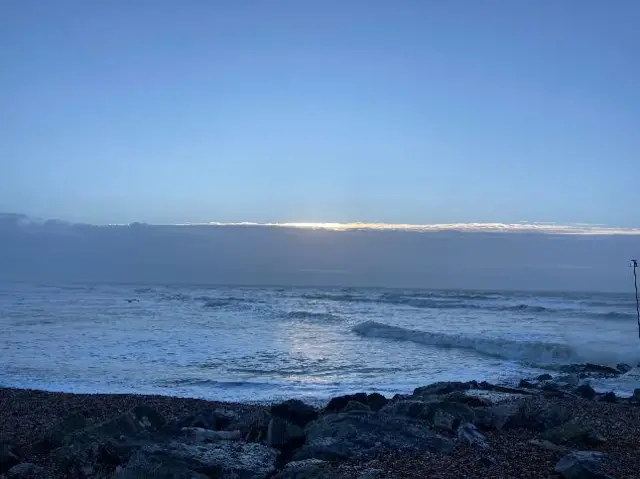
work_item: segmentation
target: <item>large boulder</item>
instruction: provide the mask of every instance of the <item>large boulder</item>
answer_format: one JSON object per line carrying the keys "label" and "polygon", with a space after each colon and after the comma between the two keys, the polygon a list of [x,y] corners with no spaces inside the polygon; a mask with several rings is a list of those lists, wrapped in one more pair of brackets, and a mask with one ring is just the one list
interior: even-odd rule
{"label": "large boulder", "polygon": [[280,417],[275,416],[270,419],[267,430],[266,444],[271,447],[282,450],[291,450],[301,445],[304,441],[305,434],[303,429],[299,426],[288,421]]}
{"label": "large boulder", "polygon": [[575,389],[575,393],[579,396],[586,399],[591,400],[593,400],[596,396],[596,391],[588,384],[584,384],[579,386]]}
{"label": "large boulder", "polygon": [[71,434],[87,427],[87,422],[85,416],[79,412],[73,412],[52,425],[49,428],[46,432],[43,439],[36,447],[47,450],[62,446],[65,442],[65,438]]}
{"label": "large boulder", "polygon": [[413,396],[438,396],[447,394],[458,391],[465,391],[477,386],[477,383],[473,382],[466,382],[453,381],[449,382],[438,382],[425,386],[416,388],[413,393]]}
{"label": "large boulder", "polygon": [[457,433],[457,437],[459,441],[470,446],[475,447],[482,449],[488,449],[489,445],[487,444],[486,439],[476,428],[473,424],[469,423],[464,423],[459,426]]}
{"label": "large boulder", "polygon": [[7,479],[41,479],[52,478],[53,474],[47,469],[32,463],[22,463],[14,466],[8,470],[6,475]]}
{"label": "large boulder", "polygon": [[543,431],[560,425],[571,420],[573,415],[570,409],[566,408],[561,404],[553,404],[549,405],[539,404],[534,404],[527,402],[523,402],[518,409],[518,414],[515,418],[514,425],[537,431]]}
{"label": "large boulder", "polygon": [[146,478],[163,479],[210,479],[208,475],[201,474],[191,469],[183,463],[164,456],[145,453],[141,451],[137,451],[132,456],[126,465],[118,470],[113,476],[113,479],[142,479]]}
{"label": "large boulder", "polygon": [[484,429],[490,429],[501,430],[516,424],[519,413],[519,408],[518,404],[512,403],[506,403],[488,407],[474,409],[475,419],[475,424]]}
{"label": "large boulder", "polygon": [[542,436],[543,439],[559,445],[599,445],[606,441],[592,428],[576,421],[570,421],[547,430]]}
{"label": "large boulder", "polygon": [[18,457],[15,453],[11,445],[7,443],[0,443],[0,474],[4,473],[14,466],[20,463],[20,461]]}
{"label": "large boulder", "polygon": [[473,422],[475,419],[475,414],[473,409],[466,405],[455,401],[426,401],[406,400],[391,403],[383,408],[379,413],[394,416],[401,416],[424,420],[434,425],[434,420],[437,414],[445,413],[454,418],[453,428],[456,429],[461,422]]}
{"label": "large boulder", "polygon": [[318,418],[318,413],[315,408],[299,400],[292,399],[273,406],[271,408],[270,412],[272,416],[278,417],[284,419],[290,423],[303,428],[310,422]]}
{"label": "large boulder", "polygon": [[453,448],[453,442],[436,434],[425,427],[424,423],[404,417],[394,417],[386,415],[359,415],[340,413],[323,416],[306,427],[306,444],[295,453],[294,459],[299,460],[305,459],[340,460],[355,458],[366,458],[374,456],[382,450],[389,449],[405,452],[419,453],[424,451],[449,453]]}

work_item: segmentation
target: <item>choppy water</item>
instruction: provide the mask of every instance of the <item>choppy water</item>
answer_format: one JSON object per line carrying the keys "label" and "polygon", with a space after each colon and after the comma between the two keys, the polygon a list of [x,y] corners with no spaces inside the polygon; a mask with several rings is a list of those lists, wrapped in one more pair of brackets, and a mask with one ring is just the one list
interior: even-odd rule
{"label": "choppy water", "polygon": [[[640,351],[633,295],[487,292],[351,289],[119,286],[102,285],[45,286],[0,284],[0,385],[82,392],[139,392],[233,400],[268,400],[283,397],[325,398],[335,394],[365,390],[393,394],[438,380],[483,380],[509,382],[527,375],[536,375],[563,364],[586,362],[615,365],[621,361],[635,366],[640,360]],[[600,380],[595,386],[627,393],[638,387],[638,369],[615,380]]]}

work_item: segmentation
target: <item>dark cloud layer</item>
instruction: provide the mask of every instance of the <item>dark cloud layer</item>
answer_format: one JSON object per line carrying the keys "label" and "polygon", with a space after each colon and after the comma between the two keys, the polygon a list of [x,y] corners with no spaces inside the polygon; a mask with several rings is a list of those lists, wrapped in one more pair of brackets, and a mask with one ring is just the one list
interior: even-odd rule
{"label": "dark cloud layer", "polygon": [[137,224],[122,226],[96,226],[53,221],[35,222],[22,215],[0,214],[0,281],[74,282],[111,282],[191,284],[313,285],[368,286],[447,288],[623,291],[633,288],[629,259],[640,252],[640,237],[636,235],[564,235],[535,232],[407,231],[354,230],[346,231],[315,230],[274,226],[191,225],[183,226],[156,226]]}

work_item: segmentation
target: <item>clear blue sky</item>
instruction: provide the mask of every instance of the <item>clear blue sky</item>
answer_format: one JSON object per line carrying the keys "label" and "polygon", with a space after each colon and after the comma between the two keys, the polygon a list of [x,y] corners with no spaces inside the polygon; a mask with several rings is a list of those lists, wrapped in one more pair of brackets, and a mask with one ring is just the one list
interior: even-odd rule
{"label": "clear blue sky", "polygon": [[525,221],[583,222],[640,227],[640,3],[636,0],[527,0],[380,1],[376,0],[269,1],[63,0],[4,0],[0,12],[0,210],[95,223],[143,221],[158,223],[217,221],[354,221],[403,223]]}

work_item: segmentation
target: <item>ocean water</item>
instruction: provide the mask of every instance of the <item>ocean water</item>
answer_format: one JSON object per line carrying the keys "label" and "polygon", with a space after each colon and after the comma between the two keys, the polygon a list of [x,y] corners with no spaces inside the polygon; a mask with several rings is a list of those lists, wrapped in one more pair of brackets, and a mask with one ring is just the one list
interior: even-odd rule
{"label": "ocean water", "polygon": [[[484,380],[506,383],[558,369],[559,365],[586,362],[613,365],[622,362],[636,366],[640,360],[640,350],[633,294],[534,293],[321,288],[183,287],[131,285],[47,285],[0,284],[0,386],[79,392],[135,392],[243,401],[264,401],[293,397],[316,401],[347,392],[376,391],[389,395],[409,392],[415,387],[441,380]],[[619,378],[595,380],[594,387],[629,394],[640,385],[638,367]]]}

